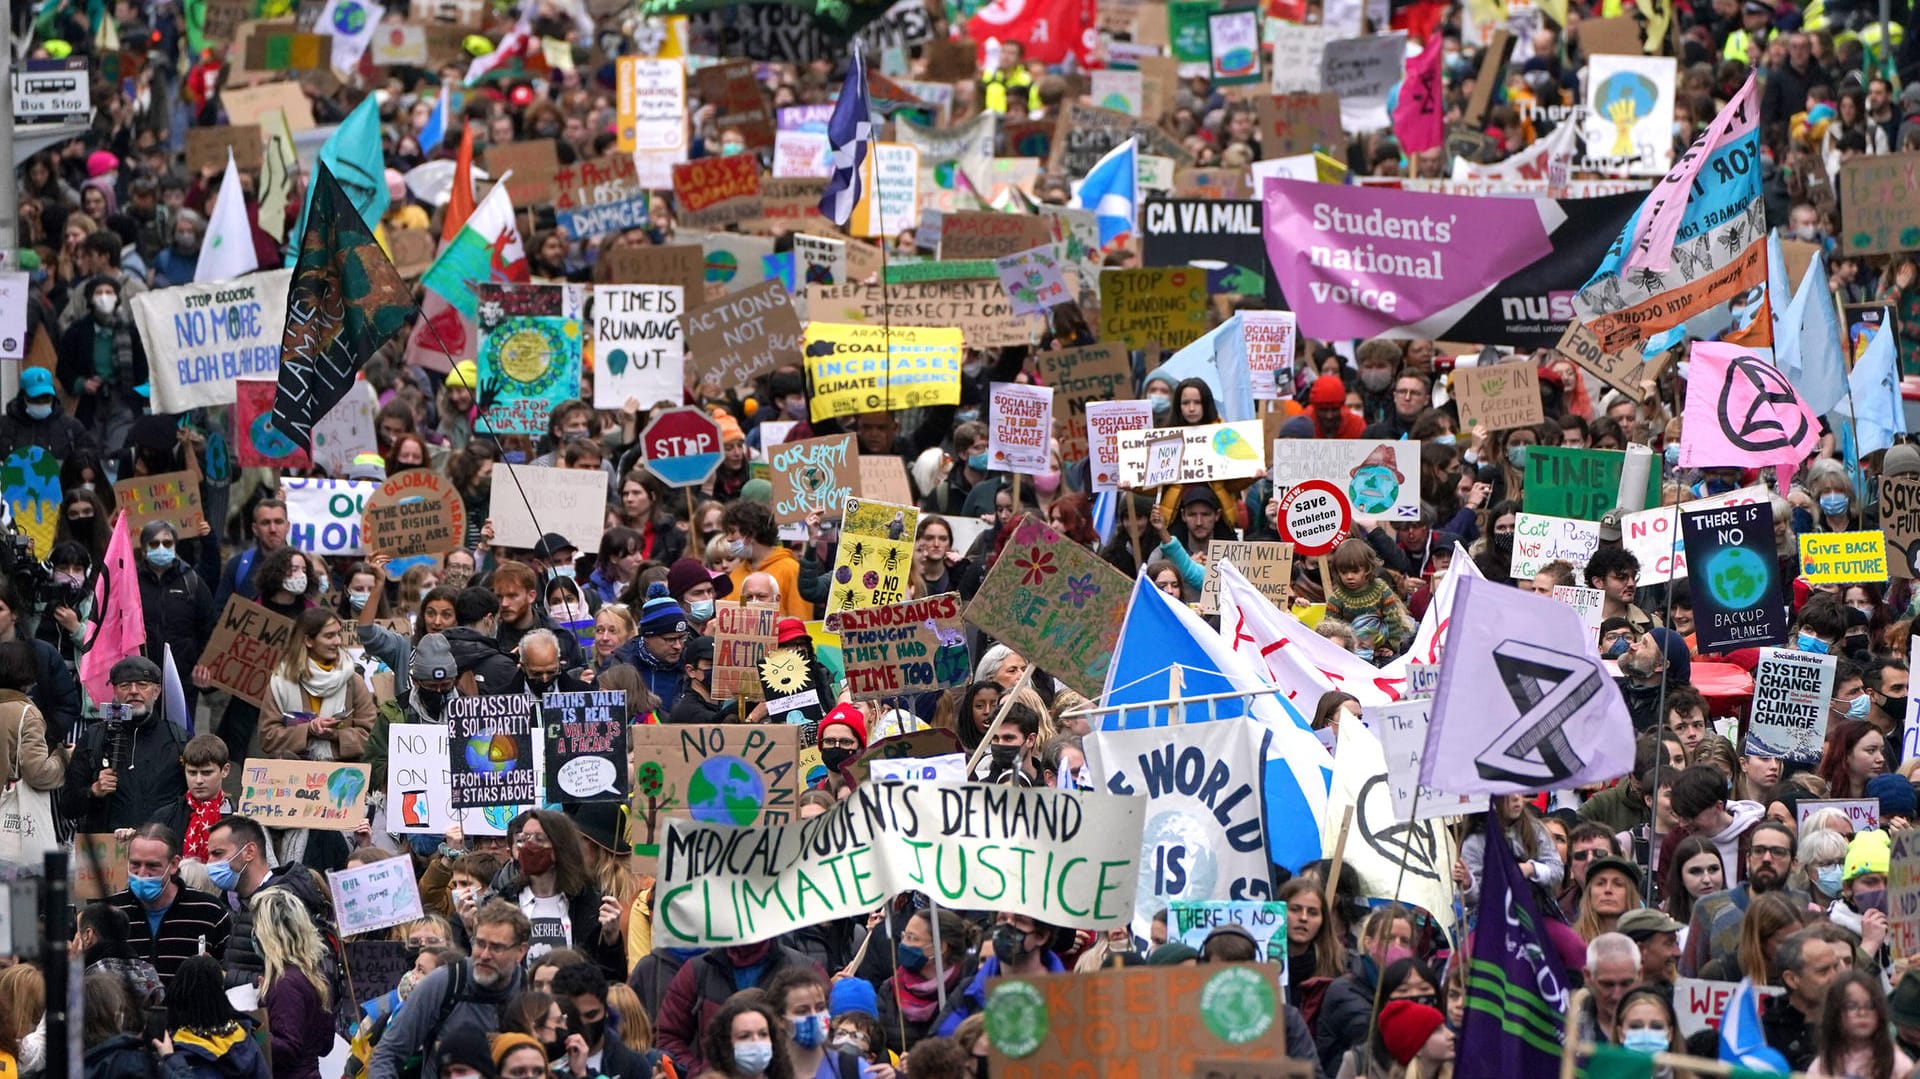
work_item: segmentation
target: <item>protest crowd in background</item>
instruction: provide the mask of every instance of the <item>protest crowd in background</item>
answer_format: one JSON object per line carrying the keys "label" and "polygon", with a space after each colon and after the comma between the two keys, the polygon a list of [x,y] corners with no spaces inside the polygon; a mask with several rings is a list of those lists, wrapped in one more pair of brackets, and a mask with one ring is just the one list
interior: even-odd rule
{"label": "protest crowd in background", "polygon": [[175,1079],[1000,1079],[1084,1075],[1468,1079],[1777,1073],[1903,1079],[1920,1055],[1920,732],[1907,703],[1920,570],[1920,463],[1903,386],[1920,366],[1920,6],[1774,0],[1548,2],[1096,0],[678,4],[660,0],[55,0],[16,9],[16,250],[0,280],[0,901],[0,1078]]}

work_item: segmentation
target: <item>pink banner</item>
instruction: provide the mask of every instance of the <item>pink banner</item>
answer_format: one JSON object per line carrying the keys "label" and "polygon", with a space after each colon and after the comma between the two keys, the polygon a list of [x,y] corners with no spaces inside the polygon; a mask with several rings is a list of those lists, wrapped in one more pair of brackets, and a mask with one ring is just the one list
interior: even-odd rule
{"label": "pink banner", "polygon": [[1264,188],[1264,232],[1269,259],[1302,333],[1315,338],[1431,337],[1450,327],[1497,284],[1553,251],[1539,208],[1545,200],[1473,198],[1268,178]]}
{"label": "pink banner", "polygon": [[1394,132],[1406,154],[1416,155],[1442,145],[1444,137],[1443,91],[1441,77],[1441,35],[1437,33],[1429,38],[1422,53],[1407,63],[1405,75],[1392,116]]}
{"label": "pink banner", "polygon": [[82,657],[80,667],[81,682],[91,700],[97,703],[112,700],[112,690],[109,677],[112,666],[121,659],[139,652],[145,641],[144,616],[132,542],[124,510],[116,515],[101,575],[95,587],[94,608],[101,620],[94,644]]}
{"label": "pink banner", "polygon": [[1691,347],[1685,415],[1679,464],[1684,468],[1786,466],[1791,472],[1814,450],[1820,435],[1818,419],[1779,370],[1740,346],[1723,342],[1700,342]]}
{"label": "pink banner", "polygon": [[1719,148],[1756,132],[1758,120],[1756,96],[1757,76],[1750,76],[1741,90],[1717,115],[1714,121],[1656,185],[1630,229],[1629,252],[1625,265],[1627,270],[1646,268],[1663,273],[1671,268],[1672,250],[1696,177],[1706,160]]}

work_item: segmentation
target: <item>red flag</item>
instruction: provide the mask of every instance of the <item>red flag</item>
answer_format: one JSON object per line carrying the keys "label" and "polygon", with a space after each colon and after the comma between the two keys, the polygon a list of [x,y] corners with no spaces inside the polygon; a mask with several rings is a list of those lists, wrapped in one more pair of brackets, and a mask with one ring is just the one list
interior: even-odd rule
{"label": "red flag", "polygon": [[441,242],[443,246],[450,243],[477,207],[473,193],[472,170],[474,147],[472,123],[465,123],[463,127],[462,141],[458,154],[454,183],[444,218]]}
{"label": "red flag", "polygon": [[104,702],[112,699],[112,688],[109,678],[111,669],[119,660],[138,653],[145,642],[144,619],[140,588],[126,515],[123,511],[116,515],[101,574],[95,586],[94,607],[101,619],[95,644],[82,656],[80,667],[81,682],[93,701]]}
{"label": "red flag", "polygon": [[1420,55],[1408,62],[1392,117],[1394,132],[1406,154],[1412,156],[1443,145],[1444,135],[1441,35],[1432,35]]}
{"label": "red flag", "polygon": [[1063,63],[1070,53],[1083,69],[1092,66],[1094,56],[1096,15],[1093,0],[994,0],[975,15],[967,24],[968,36],[981,44],[990,38],[1002,41],[1014,40],[1023,44],[1025,62],[1037,61],[1050,65]]}

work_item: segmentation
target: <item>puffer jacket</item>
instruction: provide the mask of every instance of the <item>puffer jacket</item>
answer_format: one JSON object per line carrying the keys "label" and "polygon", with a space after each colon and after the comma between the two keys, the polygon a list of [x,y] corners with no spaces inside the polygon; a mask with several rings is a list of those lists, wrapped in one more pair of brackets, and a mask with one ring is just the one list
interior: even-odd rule
{"label": "puffer jacket", "polygon": [[495,640],[470,627],[453,627],[444,633],[455,659],[456,668],[462,676],[472,672],[477,681],[479,694],[497,695],[521,692],[524,687],[524,679],[517,663],[498,646]]}
{"label": "puffer jacket", "polygon": [[[264,960],[259,951],[253,929],[250,896],[235,909],[223,959],[228,987],[256,983],[264,971]],[[313,872],[302,865],[294,864],[273,871],[254,894],[270,889],[284,889],[300,900],[322,933],[323,940],[329,940],[335,935],[330,914],[330,901],[317,882]]]}
{"label": "puffer jacket", "polygon": [[1338,1073],[1341,1056],[1350,1048],[1365,1042],[1373,1010],[1376,977],[1373,960],[1362,956],[1349,972],[1331,982],[1324,993],[1316,1020],[1315,1041],[1323,1074]]}

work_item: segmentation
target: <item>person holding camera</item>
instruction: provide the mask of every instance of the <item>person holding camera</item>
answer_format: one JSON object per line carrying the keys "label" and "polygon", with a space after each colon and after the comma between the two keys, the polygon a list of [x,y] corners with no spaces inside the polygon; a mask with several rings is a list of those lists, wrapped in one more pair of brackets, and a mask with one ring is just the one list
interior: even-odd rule
{"label": "person holding camera", "polygon": [[94,617],[92,590],[87,585],[93,557],[84,544],[72,540],[56,541],[47,562],[51,578],[39,588],[38,602],[39,621],[34,636],[58,651],[70,672],[77,672],[80,659],[90,644],[98,622]]}
{"label": "person holding camera", "polygon": [[34,650],[37,669],[32,691],[28,695],[45,719],[49,744],[66,744],[73,736],[81,718],[81,696],[78,682],[56,648],[29,635],[21,621],[31,612],[31,606],[12,581],[0,580],[0,643],[18,641],[26,643]]}
{"label": "person holding camera", "polygon": [[154,662],[136,654],[116,662],[109,674],[114,699],[111,706],[102,706],[102,721],[89,726],[71,758],[59,800],[60,810],[86,834],[136,828],[153,820],[167,825],[178,833],[184,826],[187,786],[180,760],[187,738],[183,727],[162,717],[162,672]]}

